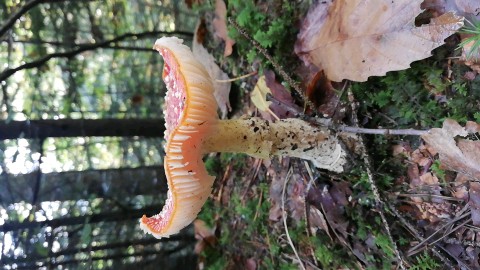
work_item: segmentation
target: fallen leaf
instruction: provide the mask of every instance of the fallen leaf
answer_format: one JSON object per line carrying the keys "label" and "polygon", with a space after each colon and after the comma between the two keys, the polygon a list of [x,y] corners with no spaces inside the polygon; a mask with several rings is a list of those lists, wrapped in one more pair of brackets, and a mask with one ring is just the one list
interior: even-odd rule
{"label": "fallen leaf", "polygon": [[306,198],[308,202],[324,212],[326,220],[333,230],[339,233],[337,235],[342,242],[346,243],[346,239],[348,238],[348,233],[347,231],[349,223],[344,216],[345,210],[341,205],[340,206],[330,194],[330,188],[325,185],[322,187],[311,188]]}
{"label": "fallen leaf", "polygon": [[307,85],[306,95],[317,107],[317,111],[323,114],[324,117],[332,117],[339,104],[339,98],[336,92],[336,90],[333,86],[331,81],[325,75],[324,71],[318,71],[313,77]]}
{"label": "fallen leaf", "polygon": [[458,9],[458,11],[469,14],[477,15],[478,16],[480,12],[480,1],[476,0],[455,0],[455,3]]}
{"label": "fallen leaf", "polygon": [[320,229],[326,232],[330,239],[332,239],[332,238],[329,231],[328,225],[322,212],[318,209],[314,207],[309,207],[310,211],[309,212],[310,228],[313,234],[315,234],[318,229]]}
{"label": "fallen leaf", "polygon": [[[292,117],[300,112],[302,112],[302,108],[295,104],[294,100],[289,91],[280,83],[276,80],[274,71],[269,70],[264,71],[266,85],[271,91],[273,98],[278,102],[272,102],[269,107],[279,118],[283,119]],[[281,107],[280,103],[283,105]]]}
{"label": "fallen leaf", "polygon": [[[192,51],[194,55],[205,67],[210,76],[213,80],[214,89],[214,95],[220,110],[221,116],[222,119],[226,117],[227,113],[231,111],[231,107],[230,103],[229,98],[231,87],[231,82],[219,82],[216,80],[228,80],[229,78],[227,74],[221,70],[219,66],[216,63],[214,58],[205,48],[201,43],[197,42],[197,37],[194,37],[192,44]],[[201,23],[197,24],[197,29],[200,29]],[[195,31],[195,35],[199,35],[199,31]]]}
{"label": "fallen leaf", "polygon": [[297,178],[296,176],[292,176],[293,183],[289,187],[287,206],[291,214],[290,216],[293,220],[298,221],[302,220],[305,215],[305,191],[306,187],[302,180]]}
{"label": "fallen leaf", "polygon": [[421,136],[426,142],[426,143],[435,149],[439,154],[439,158],[442,166],[447,169],[466,174],[473,178],[473,179],[480,180],[480,141],[472,141],[468,139],[459,139],[458,142],[454,138],[458,136],[463,137],[468,136],[468,132],[454,120],[448,119],[444,121],[442,128],[433,128],[427,133]]}
{"label": "fallen leaf", "polygon": [[245,261],[245,270],[256,270],[257,268],[257,263],[255,259],[254,258],[250,258]]}
{"label": "fallen leaf", "polygon": [[[462,137],[466,137],[469,132],[455,121],[450,119],[445,120],[441,129],[437,128],[433,128],[426,134],[422,135],[423,139],[438,152],[440,161],[443,168],[463,174],[462,181],[466,181],[464,177],[468,177],[470,183],[470,187],[468,191],[469,205],[471,208],[472,223],[476,226],[480,225],[480,184],[471,180],[480,181],[480,141],[474,141],[467,139],[455,139],[457,136]],[[471,122],[469,130],[473,129],[475,132],[475,126]],[[462,190],[457,190],[457,196],[462,196]]]}
{"label": "fallen leaf", "polygon": [[471,182],[473,183],[470,183],[469,195],[469,199],[468,203],[471,208],[471,213],[472,221],[473,225],[477,226],[480,225],[480,183],[475,182]]}
{"label": "fallen leaf", "polygon": [[197,242],[195,246],[194,250],[196,254],[200,254],[207,246],[214,246],[216,242],[216,238],[214,234],[214,229],[209,228],[206,223],[202,220],[196,219],[194,222],[195,239],[197,239]]}
{"label": "fallen leaf", "polygon": [[261,76],[258,80],[256,85],[255,85],[254,89],[251,93],[250,97],[253,103],[260,111],[264,112],[268,112],[278,120],[279,118],[275,114],[269,107],[270,106],[272,102],[267,100],[267,95],[272,93],[269,87],[266,85],[265,76]]}
{"label": "fallen leaf", "polygon": [[480,133],[480,124],[476,123],[472,121],[467,121],[466,125],[465,126],[465,130],[469,133]]}
{"label": "fallen leaf", "polygon": [[235,41],[229,37],[228,38],[228,34],[226,20],[227,9],[224,1],[222,0],[216,0],[215,5],[215,18],[214,18],[212,23],[214,28],[215,34],[225,42],[224,55],[225,57],[231,55]]}
{"label": "fallen leaf", "polygon": [[294,50],[307,66],[312,64],[324,70],[328,78],[333,81],[339,81],[346,79],[357,81],[366,81],[369,76],[382,76],[389,71],[406,69],[410,67],[411,62],[431,56],[431,51],[444,43],[444,39],[454,33],[463,26],[463,18],[451,13],[447,13],[431,20],[430,24],[416,27],[414,23],[416,16],[422,12],[420,5],[423,0],[403,1],[352,0],[350,1],[320,2],[310,9],[300,31]]}

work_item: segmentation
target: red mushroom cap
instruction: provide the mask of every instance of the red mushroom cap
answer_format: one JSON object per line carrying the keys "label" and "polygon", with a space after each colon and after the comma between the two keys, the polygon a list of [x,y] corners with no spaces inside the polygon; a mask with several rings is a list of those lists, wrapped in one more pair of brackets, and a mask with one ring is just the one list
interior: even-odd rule
{"label": "red mushroom cap", "polygon": [[214,98],[212,80],[202,64],[196,60],[188,47],[184,45],[182,40],[175,37],[162,37],[156,41],[154,48],[160,52],[164,59],[163,78],[167,87],[164,112],[166,129],[165,136],[167,143],[165,149],[166,155],[164,161],[165,170],[169,189],[164,207],[160,213],[151,217],[143,216],[140,222],[142,229],[158,238],[165,237],[176,233],[194,220],[211,193],[214,177],[209,175],[205,168],[203,161],[203,138],[212,133],[217,122],[217,104]]}

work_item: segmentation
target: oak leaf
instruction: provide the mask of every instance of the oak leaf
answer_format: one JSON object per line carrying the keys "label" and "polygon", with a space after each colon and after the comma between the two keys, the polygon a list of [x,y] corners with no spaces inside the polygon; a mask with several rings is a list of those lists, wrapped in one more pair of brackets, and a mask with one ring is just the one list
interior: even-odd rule
{"label": "oak leaf", "polygon": [[463,26],[463,18],[452,13],[447,13],[431,20],[430,24],[415,27],[415,17],[422,12],[420,5],[423,0],[403,1],[357,0],[328,2],[321,1],[314,7],[310,9],[304,22],[295,45],[295,53],[308,65],[312,64],[324,70],[328,78],[333,81],[339,81],[346,79],[357,81],[366,81],[369,76],[383,76],[389,71],[407,69],[413,61],[419,60],[431,56],[431,51],[444,43],[444,39],[454,33]]}

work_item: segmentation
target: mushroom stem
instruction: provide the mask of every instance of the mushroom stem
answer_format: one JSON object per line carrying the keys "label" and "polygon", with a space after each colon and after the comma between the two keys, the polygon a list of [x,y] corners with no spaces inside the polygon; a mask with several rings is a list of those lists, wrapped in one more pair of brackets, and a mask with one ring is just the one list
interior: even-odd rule
{"label": "mushroom stem", "polygon": [[343,172],[347,163],[347,153],[338,140],[327,128],[315,127],[300,119],[285,119],[274,122],[270,122],[261,118],[251,117],[232,120],[218,120],[218,121],[211,136],[205,139],[203,147],[205,153],[214,152],[226,152],[245,153],[252,156],[260,158],[268,158],[274,155],[296,157],[312,161],[316,167],[325,169],[336,172]]}

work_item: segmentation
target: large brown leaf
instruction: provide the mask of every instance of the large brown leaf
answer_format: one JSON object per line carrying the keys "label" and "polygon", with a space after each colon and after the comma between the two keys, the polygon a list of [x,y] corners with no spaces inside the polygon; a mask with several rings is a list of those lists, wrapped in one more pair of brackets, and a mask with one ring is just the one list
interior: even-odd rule
{"label": "large brown leaf", "polygon": [[432,129],[426,134],[421,137],[438,153],[441,164],[446,169],[458,172],[460,177],[471,181],[469,187],[468,193],[469,203],[471,210],[472,223],[477,226],[480,225],[480,185],[478,182],[480,179],[480,141],[474,141],[467,139],[454,139],[458,136],[463,137],[467,136],[469,132],[474,132],[478,131],[478,124],[472,122],[468,122],[465,129],[452,119],[446,119],[442,129],[436,128]]}
{"label": "large brown leaf", "polygon": [[350,0],[348,1],[335,1],[331,3],[322,1],[310,10],[303,24],[295,46],[295,52],[308,65],[312,64],[324,70],[329,80],[338,81],[345,79],[357,81],[366,81],[369,76],[382,76],[389,71],[406,69],[410,67],[411,62],[431,56],[431,51],[444,43],[444,39],[454,33],[463,26],[463,18],[450,13],[445,14],[432,20],[430,24],[417,27],[414,24],[415,17],[422,12],[420,5],[423,0],[401,1],[363,0]]}

